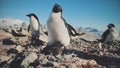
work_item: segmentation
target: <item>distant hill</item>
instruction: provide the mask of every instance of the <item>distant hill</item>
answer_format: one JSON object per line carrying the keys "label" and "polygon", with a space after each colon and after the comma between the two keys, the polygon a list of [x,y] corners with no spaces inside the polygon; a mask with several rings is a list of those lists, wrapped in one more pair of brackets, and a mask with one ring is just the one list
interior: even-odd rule
{"label": "distant hill", "polygon": [[0,26],[2,27],[11,26],[20,27],[24,24],[22,23],[27,23],[23,21],[18,19],[6,18],[0,18]]}
{"label": "distant hill", "polygon": [[91,32],[95,34],[100,37],[101,37],[101,36],[103,32],[104,31],[101,31],[95,28],[89,27],[85,28],[85,30],[88,30],[86,31]]}
{"label": "distant hill", "polygon": [[[95,41],[96,39],[100,39],[100,36],[99,36],[93,32],[89,32],[91,31],[91,28],[87,29],[89,28],[85,29],[87,28],[83,28],[81,27],[76,30],[81,34],[81,33],[85,33],[85,34],[80,36],[80,38],[82,38],[89,41]],[[99,30],[98,32],[100,33]]]}

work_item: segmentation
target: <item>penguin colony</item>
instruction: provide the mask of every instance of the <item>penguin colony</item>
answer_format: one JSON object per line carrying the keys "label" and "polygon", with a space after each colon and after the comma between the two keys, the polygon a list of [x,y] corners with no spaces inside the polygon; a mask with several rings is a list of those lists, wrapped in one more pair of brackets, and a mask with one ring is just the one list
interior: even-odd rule
{"label": "penguin colony", "polygon": [[[52,11],[47,22],[48,35],[49,41],[48,46],[51,46],[55,44],[53,43],[59,43],[61,44],[61,48],[64,47],[64,48],[68,48],[68,47],[70,44],[71,40],[71,36],[75,36],[79,35],[76,31],[71,25],[66,22],[66,21],[62,16],[62,11],[63,11],[60,5],[56,4],[53,6],[53,7]],[[40,31],[40,23],[38,17],[33,13],[27,15],[30,19],[30,24],[28,28],[28,32],[31,28],[31,33],[32,37],[31,40],[32,38],[31,43],[37,42],[35,41],[39,39]],[[115,25],[111,23],[112,24],[110,24],[107,26],[108,28],[103,34],[101,38],[101,42],[105,43],[106,42],[117,40],[118,36],[118,32],[116,28],[115,29]]]}

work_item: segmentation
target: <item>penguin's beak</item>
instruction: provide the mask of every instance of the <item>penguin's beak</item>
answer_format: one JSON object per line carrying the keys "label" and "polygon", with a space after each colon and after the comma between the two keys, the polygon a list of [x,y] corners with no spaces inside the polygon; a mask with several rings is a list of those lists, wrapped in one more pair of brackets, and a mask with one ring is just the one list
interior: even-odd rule
{"label": "penguin's beak", "polygon": [[30,17],[30,14],[25,15],[29,17]]}

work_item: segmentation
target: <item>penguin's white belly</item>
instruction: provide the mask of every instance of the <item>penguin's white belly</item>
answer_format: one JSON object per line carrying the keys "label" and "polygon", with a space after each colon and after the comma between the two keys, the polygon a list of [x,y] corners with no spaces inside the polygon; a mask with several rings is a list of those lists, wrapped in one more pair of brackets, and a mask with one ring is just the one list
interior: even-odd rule
{"label": "penguin's white belly", "polygon": [[39,25],[38,27],[39,24],[36,22],[37,23],[33,22],[35,23],[31,23],[31,26],[33,30],[38,30]]}
{"label": "penguin's white belly", "polygon": [[37,35],[39,35],[39,26],[38,21],[33,18],[34,19],[31,19],[30,27],[31,29],[32,34]]}
{"label": "penguin's white belly", "polygon": [[117,40],[118,36],[118,32],[111,32],[107,37],[105,41],[105,42]]}
{"label": "penguin's white belly", "polygon": [[[50,21],[49,20],[47,26],[48,26],[48,35],[49,35],[49,41],[53,43],[55,42],[59,42],[62,43],[64,46],[68,46],[70,44],[70,37],[68,33],[68,31],[65,25],[64,22],[62,19],[57,19],[57,20],[56,19],[55,20],[50,20]],[[55,21],[56,20],[56,21]]]}

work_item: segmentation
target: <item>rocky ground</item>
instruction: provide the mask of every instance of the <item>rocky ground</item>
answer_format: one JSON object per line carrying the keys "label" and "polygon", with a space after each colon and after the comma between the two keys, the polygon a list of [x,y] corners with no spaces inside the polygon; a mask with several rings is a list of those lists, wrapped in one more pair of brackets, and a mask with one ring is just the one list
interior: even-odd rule
{"label": "rocky ground", "polygon": [[[53,48],[54,53],[57,53],[56,49],[57,50],[59,50],[58,52],[61,52],[61,55],[52,55],[54,54],[45,55],[43,52],[43,50],[46,46],[48,41],[47,37],[46,33],[45,35],[46,30],[43,31],[41,35],[42,36],[39,44],[30,44],[30,41],[29,36],[21,37],[15,37],[10,34],[9,34],[9,37],[7,37],[8,35],[5,35],[9,33],[7,33],[1,29],[2,33],[0,33],[0,68],[120,68],[120,41],[116,41],[107,43],[100,43],[96,41],[92,41],[97,38],[96,37],[91,40],[87,40],[91,38],[86,37],[85,39],[84,36],[92,37],[88,35],[90,34],[86,34],[83,36],[79,36],[74,38],[73,37],[71,43],[68,49],[63,50],[55,47],[56,48]],[[5,41],[8,41],[12,43],[10,44],[7,42]],[[3,39],[5,43],[3,46]]]}

